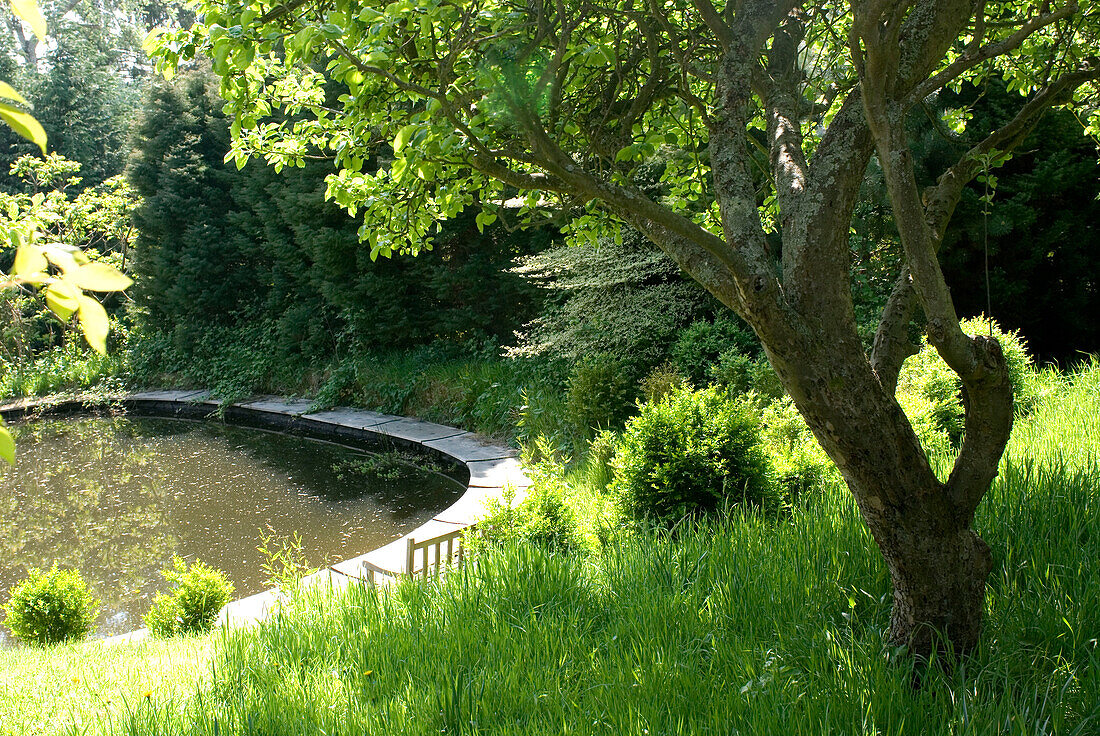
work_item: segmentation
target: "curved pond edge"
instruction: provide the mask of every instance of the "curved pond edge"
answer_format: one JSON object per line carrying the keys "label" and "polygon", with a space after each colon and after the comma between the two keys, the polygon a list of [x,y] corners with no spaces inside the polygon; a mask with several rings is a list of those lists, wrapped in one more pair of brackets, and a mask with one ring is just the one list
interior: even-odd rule
{"label": "curved pond edge", "polygon": [[[321,569],[302,579],[303,586],[336,588],[372,579],[370,568],[384,571],[393,578],[405,573],[407,541],[429,539],[472,526],[486,511],[488,502],[504,498],[506,487],[514,493],[513,503],[520,502],[531,482],[520,465],[517,451],[465,430],[424,421],[347,407],[312,411],[312,400],[266,396],[235,403],[223,403],[206,391],[181,391],[161,390],[113,396],[48,398],[15,402],[0,406],[0,413],[6,420],[28,416],[85,413],[120,405],[131,415],[203,420],[213,418],[234,425],[299,434],[311,438],[331,441],[371,451],[405,450],[427,455],[449,467],[447,474],[466,484],[466,491],[448,507],[417,528],[386,545]],[[230,602],[220,614],[220,624],[230,626],[248,625],[265,618],[280,600],[280,590],[272,589]],[[147,628],[99,640],[107,644],[135,642],[149,637]]]}

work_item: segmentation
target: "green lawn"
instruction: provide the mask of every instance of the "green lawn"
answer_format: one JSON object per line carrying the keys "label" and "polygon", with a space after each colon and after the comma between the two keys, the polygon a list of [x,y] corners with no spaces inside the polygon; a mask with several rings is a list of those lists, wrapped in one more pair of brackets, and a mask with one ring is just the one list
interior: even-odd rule
{"label": "green lawn", "polygon": [[92,734],[108,731],[116,724],[145,709],[166,706],[182,708],[203,681],[209,679],[212,637],[183,638],[165,642],[152,641],[140,644],[107,646],[97,642],[42,648],[33,647],[0,650],[0,736],[21,736],[25,734]]}

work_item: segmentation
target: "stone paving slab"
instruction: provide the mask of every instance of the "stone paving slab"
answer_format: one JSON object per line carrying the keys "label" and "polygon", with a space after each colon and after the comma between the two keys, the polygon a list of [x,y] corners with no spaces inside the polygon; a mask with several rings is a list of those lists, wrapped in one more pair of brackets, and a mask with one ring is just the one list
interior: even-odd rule
{"label": "stone paving slab", "polygon": [[113,636],[98,640],[92,640],[87,644],[101,644],[107,646],[113,646],[119,644],[126,644],[139,643],[147,640],[151,638],[151,631],[147,628],[142,628],[127,633]]}
{"label": "stone paving slab", "polygon": [[[445,510],[436,515],[433,520],[455,525],[464,526],[472,525],[488,512],[490,502],[494,500],[502,502],[505,498],[505,488],[484,488],[481,494],[467,493]],[[526,488],[513,488],[511,503],[513,507],[522,502],[527,494]]]}
{"label": "stone paving slab", "polygon": [[294,399],[286,400],[276,397],[271,397],[234,405],[247,409],[294,416],[300,416],[308,411],[313,404],[311,400],[301,399]]}
{"label": "stone paving slab", "polygon": [[[204,395],[198,396],[188,400],[186,403],[193,403],[216,408],[226,405],[225,400],[214,395],[209,392],[204,392]],[[230,406],[233,404],[229,404],[226,406]]]}
{"label": "stone paving slab", "polygon": [[124,399],[138,401],[145,400],[175,402],[182,402],[190,400],[202,394],[208,394],[208,392],[195,390],[187,391],[172,391],[153,391],[141,392],[127,395]]}
{"label": "stone paving slab", "polygon": [[518,456],[518,451],[493,443],[477,435],[471,434],[466,434],[435,440],[426,440],[421,444],[439,450],[463,462],[495,460]]}
{"label": "stone paving slab", "polygon": [[345,408],[337,408],[303,415],[303,419],[359,429],[370,428],[384,423],[396,421],[403,418],[371,411]]}
{"label": "stone paving slab", "polygon": [[248,625],[259,621],[266,617],[274,608],[281,598],[281,592],[275,588],[260,593],[233,601],[226,605],[219,614],[218,625],[233,627]]}
{"label": "stone paving slab", "polygon": [[518,458],[505,458],[495,460],[466,462],[470,473],[469,488],[499,488],[509,484],[517,489],[530,487],[531,482],[524,472]]}
{"label": "stone paving slab", "polygon": [[323,568],[315,572],[302,578],[301,584],[306,587],[315,587],[319,586],[329,589],[339,589],[345,587],[354,581],[354,579],[346,575],[329,568]]}
{"label": "stone paving slab", "polygon": [[470,433],[451,427],[413,419],[402,418],[393,421],[389,421],[372,427],[370,431],[380,434],[421,444],[431,441]]}

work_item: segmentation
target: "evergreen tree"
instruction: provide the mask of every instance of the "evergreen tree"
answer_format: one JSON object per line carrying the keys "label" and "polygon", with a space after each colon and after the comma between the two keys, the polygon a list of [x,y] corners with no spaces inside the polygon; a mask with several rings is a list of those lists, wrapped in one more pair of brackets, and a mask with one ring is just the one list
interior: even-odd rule
{"label": "evergreen tree", "polygon": [[173,334],[185,343],[195,337],[195,328],[207,324],[229,324],[234,313],[256,298],[259,283],[254,267],[229,236],[230,192],[233,180],[241,175],[222,161],[230,138],[215,86],[201,71],[183,74],[177,82],[156,84],[135,129],[134,153],[129,170],[129,179],[144,201],[133,216],[138,235],[134,266],[138,278],[134,296],[145,311],[150,326]]}
{"label": "evergreen tree", "polygon": [[192,71],[170,84],[157,85],[137,126],[129,178],[145,200],[134,221],[139,230],[136,296],[154,330],[174,333],[177,347],[188,351],[199,332],[210,327],[271,323],[282,360],[307,365],[329,357],[344,343],[361,349],[402,348],[442,340],[461,342],[486,339],[505,340],[539,311],[538,289],[509,270],[515,258],[541,250],[553,237],[553,230],[511,233],[499,226],[478,230],[472,214],[450,220],[431,251],[419,259],[373,259],[358,239],[358,224],[341,208],[325,199],[325,175],[332,170],[329,161],[309,159],[278,174],[268,170],[239,171],[222,163],[229,144],[229,130],[210,71]]}

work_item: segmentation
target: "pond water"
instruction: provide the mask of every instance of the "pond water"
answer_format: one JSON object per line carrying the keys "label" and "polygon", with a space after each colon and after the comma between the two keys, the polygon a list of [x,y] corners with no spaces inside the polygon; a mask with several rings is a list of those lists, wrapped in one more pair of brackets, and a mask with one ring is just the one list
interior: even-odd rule
{"label": "pond water", "polygon": [[[257,551],[263,535],[299,536],[309,566],[318,567],[367,552],[414,529],[458,497],[465,487],[443,475],[335,445],[296,436],[240,428],[212,422],[118,417],[53,419],[12,424],[17,442],[17,466],[0,468],[0,601],[7,602],[10,588],[35,567],[47,569],[53,564],[79,569],[102,604],[95,637],[109,636],[139,628],[155,593],[167,588],[160,571],[170,566],[173,555],[204,562],[227,573],[239,598],[268,588],[261,566],[265,558]],[[386,468],[386,481],[361,469],[373,457]],[[9,632],[0,626],[0,646]]]}

